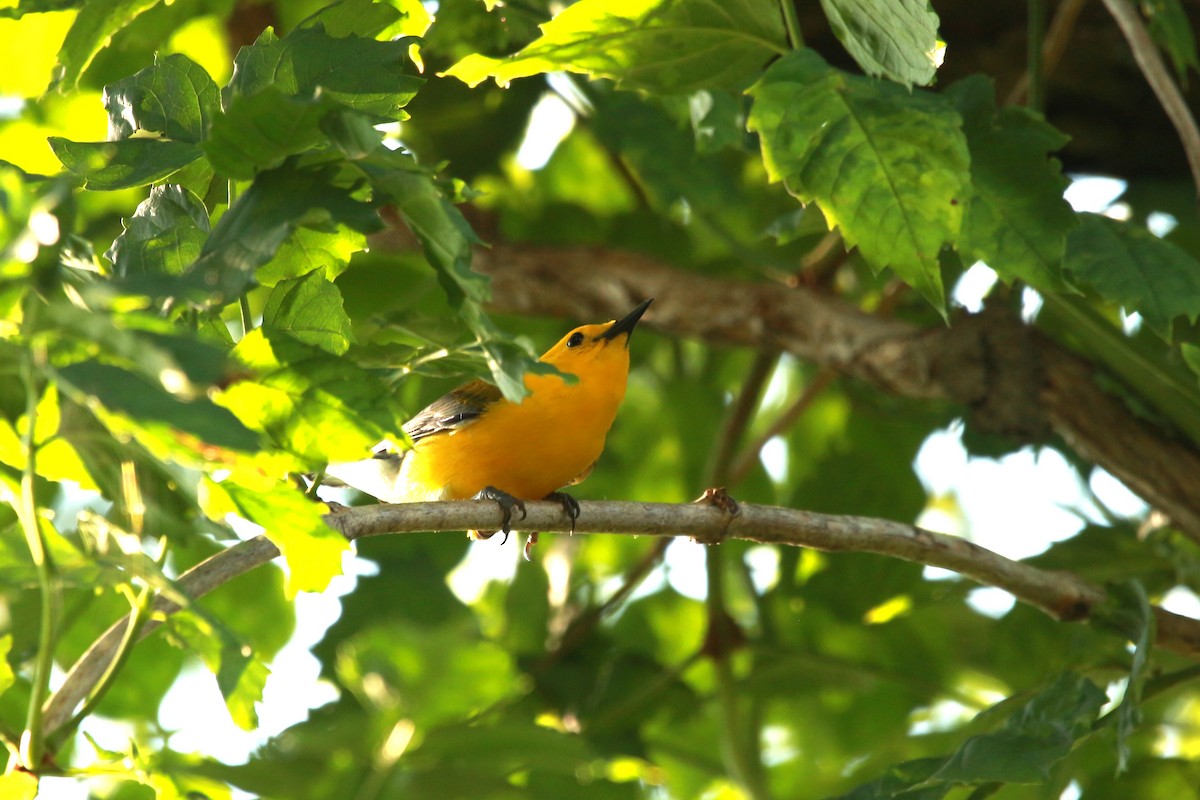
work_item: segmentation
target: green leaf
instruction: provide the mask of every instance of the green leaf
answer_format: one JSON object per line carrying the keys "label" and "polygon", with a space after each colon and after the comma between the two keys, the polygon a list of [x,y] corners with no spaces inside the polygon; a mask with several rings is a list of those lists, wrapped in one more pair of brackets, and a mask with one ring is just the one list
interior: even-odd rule
{"label": "green leaf", "polygon": [[57,369],[57,374],[78,401],[83,403],[98,402],[110,410],[129,415],[135,419],[159,422],[189,433],[210,444],[237,450],[251,451],[258,447],[258,438],[225,409],[202,397],[190,400],[183,400],[171,394],[160,384],[153,383],[142,376],[118,367],[93,360],[88,360]]}
{"label": "green leaf", "polygon": [[383,39],[393,38],[397,35],[422,36],[432,22],[429,13],[419,0],[393,0],[389,2],[375,2],[371,0],[342,0],[318,11],[301,23],[300,27],[313,27],[320,26],[332,37],[356,36]]}
{"label": "green leaf", "polygon": [[958,105],[971,153],[971,174],[974,192],[966,204],[959,248],[966,262],[982,259],[1008,283],[1018,279],[1044,291],[1065,291],[1061,264],[1068,234],[1079,222],[1063,195],[1069,180],[1062,176],[1058,162],[1047,155],[1065,145],[1068,137],[1023,107],[995,108],[994,87],[989,80],[976,75],[954,84],[945,93]]}
{"label": "green leaf", "polygon": [[816,201],[831,227],[839,227],[848,245],[855,245],[876,271],[888,266],[944,313],[945,302],[938,257],[942,245],[955,241],[962,223],[962,205],[970,190],[968,149],[958,114],[943,97],[917,91],[910,93],[895,84],[849,75],[831,68],[814,52],[800,49],[777,61],[750,91],[754,98],[748,128],[761,134],[764,159],[771,180],[784,180],[787,190],[804,203]]}
{"label": "green leaf", "polygon": [[234,76],[224,92],[226,108],[236,96],[251,96],[271,87],[287,96],[315,97],[339,104],[382,121],[406,119],[403,108],[425,81],[403,71],[411,38],[385,42],[354,36],[334,38],[321,29],[301,28],[280,39],[268,28],[252,46],[242,48],[235,60]]}
{"label": "green leaf", "polygon": [[340,292],[334,284],[325,278],[321,270],[315,270],[302,277],[280,281],[268,297],[263,313],[263,326],[269,331],[286,332],[301,341],[337,355],[344,354],[353,340],[352,323],[344,311]]}
{"label": "green leaf", "polygon": [[165,633],[171,642],[184,649],[196,653],[215,676],[233,721],[244,730],[253,731],[259,725],[255,705],[261,700],[269,669],[256,654],[234,637],[230,631],[207,616],[186,611],[181,611],[169,616]]}
{"label": "green leaf", "polygon": [[48,140],[55,155],[69,171],[83,178],[86,188],[105,191],[143,186],[169,177],[201,156],[202,152],[199,146],[192,143],[161,139],[134,138],[111,142],[76,142],[52,136]]}
{"label": "green leaf", "polygon": [[214,118],[219,111],[220,95],[217,85],[203,68],[182,54],[172,54],[160,59],[156,54],[154,65],[105,87],[103,101],[109,117],[110,139],[125,139],[140,131],[161,134],[164,138],[197,144],[205,138]]}
{"label": "green leaf", "polygon": [[333,37],[358,36],[374,39],[403,17],[401,12],[388,3],[378,3],[373,0],[341,0],[319,10],[303,21],[298,27],[318,27]]}
{"label": "green leaf", "polygon": [[222,174],[241,179],[251,179],[260,170],[279,166],[288,156],[299,153],[323,143],[326,137],[321,128],[321,121],[338,105],[313,98],[297,97],[285,93],[274,87],[268,87],[252,95],[236,95],[228,105],[227,111],[216,119],[210,138],[204,144],[204,149],[215,169]]}
{"label": "green leaf", "polygon": [[382,222],[371,206],[356,199],[348,189],[334,183],[337,174],[333,168],[302,168],[286,165],[279,168],[259,173],[249,188],[238,197],[232,208],[223,215],[205,244],[200,257],[188,273],[198,284],[209,288],[212,293],[207,299],[208,304],[222,305],[241,294],[254,278],[254,270],[271,259],[296,227],[303,226],[334,230],[339,223],[361,232],[371,232],[382,228]]}
{"label": "green leaf", "polygon": [[59,90],[65,92],[76,89],[80,78],[95,57],[109,42],[113,35],[139,15],[158,4],[158,0],[88,0],[82,7],[64,40],[58,56],[60,70],[59,81]]}
{"label": "green leaf", "polygon": [[930,7],[928,0],[820,0],[834,34],[867,75],[887,78],[905,85],[930,83],[937,70],[938,29],[939,17]]}
{"label": "green leaf", "polygon": [[326,588],[332,578],[342,574],[342,555],[350,549],[349,542],[323,520],[324,505],[283,484],[275,482],[269,485],[246,487],[228,479],[220,485],[246,519],[262,527],[266,536],[279,547],[288,567],[285,591],[290,600],[300,591],[320,592]]}
{"label": "green leaf", "polygon": [[261,285],[272,286],[286,278],[296,278],[318,269],[323,270],[326,279],[333,280],[345,271],[353,254],[366,249],[366,237],[360,232],[338,224],[332,232],[321,231],[303,227],[296,229],[278,249],[271,260],[257,269],[256,278]]}
{"label": "green leaf", "polygon": [[769,0],[621,0],[581,0],[558,13],[550,22],[540,26],[542,36],[516,54],[500,60],[472,53],[442,74],[456,77],[473,87],[490,77],[502,86],[518,78],[562,70],[613,79],[623,88],[670,92],[744,87],[770,58],[786,52],[786,35],[778,4]]}
{"label": "green leaf", "polygon": [[1089,734],[1100,710],[1107,701],[1105,693],[1088,679],[1068,672],[1031,699],[1012,715],[1001,730],[969,738],[930,780],[969,784],[997,781],[1009,783],[1037,783],[1049,778],[1051,768],[1069,753],[1077,740]]}
{"label": "green leaf", "polygon": [[210,229],[207,209],[200,198],[184,187],[172,183],[152,187],[149,197],[140,203],[132,217],[123,221],[124,231],[115,240],[105,255],[113,264],[117,276],[166,274],[181,275],[199,256]]}
{"label": "green leaf", "polygon": [[334,461],[359,458],[381,439],[398,436],[405,417],[388,388],[349,359],[340,358],[287,337],[273,336],[259,329],[241,339],[233,354],[257,373],[256,379],[239,381],[223,391],[216,401],[235,413],[246,425],[269,434],[279,449],[295,455],[309,469]]}
{"label": "green leaf", "polygon": [[467,301],[484,302],[489,299],[488,278],[470,269],[472,247],[480,241],[462,214],[441,190],[430,173],[420,168],[412,157],[380,146],[371,157],[355,163],[375,189],[380,200],[392,203],[400,217],[422,244],[427,259],[452,303],[457,306]]}
{"label": "green leaf", "polygon": [[1141,314],[1149,328],[1170,341],[1172,320],[1182,315],[1193,324],[1200,315],[1200,264],[1186,252],[1172,244],[1156,237],[1142,228],[1089,213],[1069,236],[1064,264],[1070,274],[1099,293],[1105,300]]}
{"label": "green leaf", "polygon": [[1188,69],[1200,70],[1200,61],[1197,56],[1196,42],[1189,18],[1179,0],[1141,0],[1140,5],[1143,13],[1147,20],[1149,32],[1155,42],[1170,58],[1182,83],[1186,88]]}

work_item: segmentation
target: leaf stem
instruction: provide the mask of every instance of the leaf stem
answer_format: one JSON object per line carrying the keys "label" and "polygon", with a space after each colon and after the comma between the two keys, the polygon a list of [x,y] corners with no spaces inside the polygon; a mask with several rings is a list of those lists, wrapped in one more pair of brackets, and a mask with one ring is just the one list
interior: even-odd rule
{"label": "leaf stem", "polygon": [[25,326],[29,342],[21,367],[26,396],[26,428],[22,435],[22,447],[25,457],[25,466],[22,474],[17,512],[36,571],[40,594],[39,638],[25,727],[19,747],[20,760],[25,769],[37,773],[43,754],[43,703],[48,693],[54,648],[54,613],[53,569],[40,528],[35,491],[37,445],[35,435],[39,397],[38,372],[45,359],[41,346],[31,342],[36,317],[37,299],[32,294],[26,307]]}
{"label": "leaf stem", "polygon": [[[254,329],[253,319],[247,293],[243,292],[239,298],[239,305],[240,319],[243,332],[243,337]],[[227,181],[227,210],[231,210],[237,198],[237,188],[236,181],[232,178]]]}
{"label": "leaf stem", "polygon": [[795,6],[794,0],[780,0],[783,16],[789,39],[793,49],[800,49],[804,47],[804,42]]}
{"label": "leaf stem", "polygon": [[252,312],[249,304],[248,295],[243,292],[239,298],[239,307],[243,336],[247,335],[254,329]]}

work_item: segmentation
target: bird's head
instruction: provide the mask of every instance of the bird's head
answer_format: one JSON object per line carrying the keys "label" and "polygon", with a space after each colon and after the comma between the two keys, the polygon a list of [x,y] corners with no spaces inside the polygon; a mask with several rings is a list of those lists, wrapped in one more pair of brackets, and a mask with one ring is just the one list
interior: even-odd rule
{"label": "bird's head", "polygon": [[584,325],[573,329],[543,355],[541,360],[554,366],[563,372],[574,374],[583,379],[594,371],[622,370],[627,372],[629,360],[628,347],[631,334],[637,323],[653,300],[649,298],[621,319],[603,323]]}

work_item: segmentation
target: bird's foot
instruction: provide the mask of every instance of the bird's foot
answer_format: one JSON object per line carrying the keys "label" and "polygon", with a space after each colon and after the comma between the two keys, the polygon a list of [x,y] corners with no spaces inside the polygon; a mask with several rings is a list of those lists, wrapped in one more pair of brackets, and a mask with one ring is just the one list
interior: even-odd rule
{"label": "bird's foot", "polygon": [[738,503],[732,496],[728,494],[724,487],[709,487],[692,503],[712,506],[725,513],[725,520],[721,530],[714,535],[703,538],[697,537],[695,538],[710,544],[719,543],[724,540],[727,534],[729,525],[740,512],[740,507]]}
{"label": "bird's foot", "polygon": [[[500,506],[502,512],[501,531],[504,535],[502,544],[506,543],[508,535],[511,531],[512,513],[514,508],[520,510],[522,520],[527,516],[524,502],[508,493],[488,485],[473,497],[477,500],[492,500]],[[493,535],[496,531],[472,531],[474,539],[486,539]]]}
{"label": "bird's foot", "polygon": [[524,557],[526,561],[532,561],[532,549],[538,543],[539,532],[535,531],[530,533],[529,532],[524,548]]}
{"label": "bird's foot", "polygon": [[557,491],[549,494],[543,499],[547,501],[551,501],[559,503],[570,520],[570,532],[572,535],[575,531],[575,524],[581,514],[581,509],[578,501],[572,496],[566,493]]}

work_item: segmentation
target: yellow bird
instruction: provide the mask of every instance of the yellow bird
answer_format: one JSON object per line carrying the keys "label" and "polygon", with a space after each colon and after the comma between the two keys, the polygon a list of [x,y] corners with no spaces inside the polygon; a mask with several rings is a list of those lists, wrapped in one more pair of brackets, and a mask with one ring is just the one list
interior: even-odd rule
{"label": "yellow bird", "polygon": [[[326,475],[387,503],[477,498],[496,500],[503,510],[503,532],[508,533],[514,506],[524,515],[524,500],[552,499],[561,503],[573,522],[580,513],[576,500],[556,490],[586,479],[603,450],[607,434],[625,394],[629,363],[629,342],[632,331],[652,300],[646,300],[620,320],[576,327],[539,359],[578,379],[572,384],[558,376],[526,374],[525,385],[531,394],[518,404],[506,400],[496,386],[481,380],[469,382],[436,400],[402,427],[414,445],[405,451],[384,442],[370,460],[329,465]],[[492,534],[472,531],[473,538],[485,538]]]}

